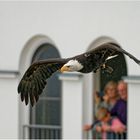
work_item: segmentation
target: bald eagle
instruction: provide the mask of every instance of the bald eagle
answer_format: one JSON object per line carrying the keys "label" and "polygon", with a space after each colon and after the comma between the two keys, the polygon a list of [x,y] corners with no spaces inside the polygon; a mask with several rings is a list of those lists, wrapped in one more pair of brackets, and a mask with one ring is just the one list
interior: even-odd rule
{"label": "bald eagle", "polygon": [[54,73],[59,70],[62,72],[66,71],[71,72],[75,71],[83,73],[95,72],[100,69],[101,70],[105,71],[111,74],[113,70],[110,66],[106,65],[106,62],[110,59],[112,59],[120,54],[125,54],[135,61],[136,63],[140,65],[140,60],[139,60],[135,57],[126,51],[121,48],[117,45],[113,43],[105,43],[87,52],[70,58],[62,59],[59,58],[42,60],[34,63],[28,68],[20,82],[18,86],[18,93],[20,93],[21,99],[21,101],[25,101],[26,106],[29,102],[29,99],[32,106],[38,101],[40,95],[45,87],[46,83],[46,80]]}

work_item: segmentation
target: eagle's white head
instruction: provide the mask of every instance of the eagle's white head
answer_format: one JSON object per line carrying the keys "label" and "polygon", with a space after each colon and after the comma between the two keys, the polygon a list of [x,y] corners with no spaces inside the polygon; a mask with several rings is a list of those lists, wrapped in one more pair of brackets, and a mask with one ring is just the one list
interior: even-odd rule
{"label": "eagle's white head", "polygon": [[83,65],[79,62],[76,60],[71,60],[69,61],[64,65],[63,66],[61,69],[61,72],[68,71],[69,72],[78,71],[82,69],[83,67]]}

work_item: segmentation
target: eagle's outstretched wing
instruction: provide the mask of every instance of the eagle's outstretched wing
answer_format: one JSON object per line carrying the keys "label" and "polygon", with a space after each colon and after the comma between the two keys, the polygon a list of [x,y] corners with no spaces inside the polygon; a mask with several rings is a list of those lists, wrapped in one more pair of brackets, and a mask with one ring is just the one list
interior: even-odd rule
{"label": "eagle's outstretched wing", "polygon": [[113,59],[113,56],[118,55],[121,53],[122,53],[128,56],[132,59],[138,64],[140,65],[140,60],[139,60],[134,56],[118,46],[117,44],[111,43],[105,43],[93,49],[86,53],[96,54],[100,54],[102,58],[106,59],[107,61],[109,57],[111,58],[112,57]]}
{"label": "eagle's outstretched wing", "polygon": [[27,105],[30,98],[30,102],[33,107],[34,103],[38,101],[39,97],[39,96],[42,92],[45,87],[46,83],[46,79],[48,79],[51,75],[62,67],[67,61],[66,59],[47,59],[49,60],[44,60],[33,63],[27,70],[25,73],[18,86],[18,93],[20,93],[21,99],[23,102],[25,99],[25,104]]}
{"label": "eagle's outstretched wing", "polygon": [[117,45],[112,43],[105,43],[87,52],[80,55],[78,55],[74,57],[66,59],[51,59],[40,61],[37,62],[31,65],[25,73],[19,84],[18,89],[18,93],[22,94],[21,95],[21,100],[24,101],[25,99],[25,104],[28,104],[30,98],[31,105],[33,106],[36,101],[38,100],[39,96],[42,92],[46,84],[46,79],[50,77],[53,73],[60,69],[65,64],[70,60],[76,60],[76,63],[81,66],[82,64],[82,69],[74,70],[75,71],[84,72],[82,73],[87,73],[92,71],[96,72],[99,68],[106,68],[111,74],[112,69],[108,66],[103,65],[108,61],[108,59],[112,58],[116,55],[118,55],[122,53],[125,54],[135,61],[136,63],[140,65],[140,60],[139,60],[135,57],[126,51],[121,48]]}

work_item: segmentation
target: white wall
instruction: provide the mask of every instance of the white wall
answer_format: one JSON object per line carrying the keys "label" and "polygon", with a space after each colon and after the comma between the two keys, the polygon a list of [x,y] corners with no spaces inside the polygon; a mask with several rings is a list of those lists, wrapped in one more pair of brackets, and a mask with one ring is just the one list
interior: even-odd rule
{"label": "white wall", "polygon": [[62,126],[62,138],[65,139],[82,139],[82,135],[83,121],[82,123],[83,118],[83,114],[82,101],[83,93],[82,89],[83,85],[83,76],[78,74],[78,73],[75,74],[68,73],[60,75],[59,79],[62,80],[62,85],[63,83],[62,90]]}
{"label": "white wall", "polygon": [[17,139],[18,137],[18,100],[16,91],[17,79],[13,78],[1,78],[0,76],[0,139],[10,139],[12,138]]}
{"label": "white wall", "polygon": [[139,109],[140,103],[140,93],[139,95],[140,87],[140,77],[134,76],[129,76],[131,77],[127,77],[125,80],[128,84],[128,138],[133,139],[139,139],[140,137],[139,127],[140,121],[139,123],[140,113]]}
{"label": "white wall", "polygon": [[[139,45],[140,27],[139,29],[140,21],[140,2],[0,2],[0,32],[1,30],[0,37],[1,47],[3,51],[0,52],[0,69],[14,69],[18,70],[18,64],[20,56],[21,50],[28,39],[37,34],[44,34],[50,36],[55,42],[59,48],[61,53],[63,57],[68,57],[82,52],[86,50],[89,44],[95,39],[100,36],[104,35],[109,36],[117,40],[121,44],[123,48],[131,52],[136,56],[139,57]],[[131,60],[127,59],[128,63],[129,74],[139,74],[140,71],[138,67]],[[11,61],[10,58],[12,58],[12,63],[2,63],[2,59],[7,59]],[[135,70],[130,66],[135,65]],[[17,50],[15,51],[6,51],[9,50]],[[6,57],[9,56],[9,58]]]}

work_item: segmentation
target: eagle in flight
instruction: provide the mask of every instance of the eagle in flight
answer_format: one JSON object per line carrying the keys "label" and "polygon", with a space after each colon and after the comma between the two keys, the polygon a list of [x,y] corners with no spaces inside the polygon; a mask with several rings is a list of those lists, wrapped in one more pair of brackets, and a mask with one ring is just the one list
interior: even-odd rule
{"label": "eagle in flight", "polygon": [[79,55],[70,58],[62,59],[61,58],[49,59],[38,61],[34,63],[28,68],[20,82],[18,86],[18,93],[20,93],[21,99],[21,101],[25,101],[26,106],[29,102],[29,99],[32,106],[38,101],[40,95],[45,87],[47,83],[47,79],[54,73],[58,70],[62,72],[66,71],[71,72],[75,71],[83,73],[95,72],[100,69],[111,74],[113,70],[110,66],[106,65],[106,62],[111,59],[112,59],[122,53],[128,56],[132,59],[138,64],[140,65],[140,60],[139,60],[135,57],[126,51],[121,48],[117,45],[113,43],[105,43],[89,51]]}

